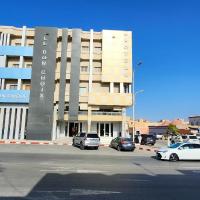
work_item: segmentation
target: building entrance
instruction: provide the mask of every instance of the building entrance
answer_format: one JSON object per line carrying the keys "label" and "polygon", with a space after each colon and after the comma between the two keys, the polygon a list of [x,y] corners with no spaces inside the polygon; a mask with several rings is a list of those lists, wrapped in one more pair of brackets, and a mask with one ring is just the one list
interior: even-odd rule
{"label": "building entrance", "polygon": [[72,137],[78,133],[79,129],[79,123],[77,122],[69,122],[69,137]]}

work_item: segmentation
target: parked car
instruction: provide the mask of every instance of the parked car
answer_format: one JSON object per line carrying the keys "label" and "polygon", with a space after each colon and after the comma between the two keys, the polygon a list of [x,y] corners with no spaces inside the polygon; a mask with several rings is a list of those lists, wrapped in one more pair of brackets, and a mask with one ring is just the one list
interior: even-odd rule
{"label": "parked car", "polygon": [[147,144],[154,145],[156,142],[156,137],[154,135],[150,135],[142,134],[141,137],[142,137],[141,141],[141,145],[149,145]]}
{"label": "parked car", "polygon": [[133,143],[132,138],[118,137],[117,137],[113,139],[110,144],[110,147],[113,148],[117,149],[118,151],[125,150],[134,151],[135,147],[135,143]]}
{"label": "parked car", "polygon": [[170,140],[171,144],[180,143],[184,142],[182,136],[180,135],[175,135],[171,136]]}
{"label": "parked car", "polygon": [[200,133],[197,133],[196,135],[197,139],[199,139],[200,141]]}
{"label": "parked car", "polygon": [[162,160],[176,161],[181,160],[200,160],[200,144],[188,143],[174,143],[176,144],[172,144],[170,147],[166,148],[162,148],[157,151],[156,155],[157,159]]}
{"label": "parked car", "polygon": [[100,139],[97,133],[81,133],[83,132],[79,133],[73,137],[73,145],[75,146],[79,146],[81,150],[83,150],[87,147],[91,147],[97,149],[99,148],[100,143]]}
{"label": "parked car", "polygon": [[196,137],[198,136],[192,135],[182,135],[182,141],[185,142],[195,143],[199,144],[200,142],[198,138]]}

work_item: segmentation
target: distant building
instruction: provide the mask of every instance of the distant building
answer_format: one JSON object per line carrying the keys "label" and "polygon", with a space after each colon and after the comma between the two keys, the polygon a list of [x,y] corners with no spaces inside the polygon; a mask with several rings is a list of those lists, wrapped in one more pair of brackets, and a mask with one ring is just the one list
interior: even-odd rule
{"label": "distant building", "polygon": [[200,126],[200,116],[193,116],[189,117],[189,124],[193,126]]}
{"label": "distant building", "polygon": [[200,116],[193,116],[189,117],[189,127],[191,131],[191,132],[195,134],[200,132]]}
{"label": "distant building", "polygon": [[133,126],[135,126],[135,133],[138,134],[149,134],[149,126],[151,126],[155,125],[155,126],[159,124],[159,122],[150,122],[146,120],[142,119],[138,119],[140,120],[135,120],[135,122],[132,121],[134,120],[130,120],[128,124],[129,124],[129,131],[131,134],[133,130]]}

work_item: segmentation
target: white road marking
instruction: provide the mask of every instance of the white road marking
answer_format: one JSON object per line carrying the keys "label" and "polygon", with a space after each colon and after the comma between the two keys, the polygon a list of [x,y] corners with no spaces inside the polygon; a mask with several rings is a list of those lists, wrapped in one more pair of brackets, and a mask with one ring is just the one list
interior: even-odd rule
{"label": "white road marking", "polygon": [[152,180],[148,180],[142,179],[144,180],[140,179],[122,179],[120,180],[126,181],[139,182],[148,182]]}
{"label": "white road marking", "polygon": [[82,169],[81,170],[79,169],[75,171],[78,173],[107,173],[108,171],[92,170]]}
{"label": "white road marking", "polygon": [[93,195],[108,194],[119,194],[122,192],[113,191],[109,191],[93,190],[77,189],[72,189],[70,193],[70,196],[76,196],[89,195]]}

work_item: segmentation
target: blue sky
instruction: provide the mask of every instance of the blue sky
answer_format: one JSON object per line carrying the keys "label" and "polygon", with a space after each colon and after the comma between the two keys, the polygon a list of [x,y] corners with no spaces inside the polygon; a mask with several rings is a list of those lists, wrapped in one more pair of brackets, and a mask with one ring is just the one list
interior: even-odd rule
{"label": "blue sky", "polygon": [[[135,68],[136,90],[144,89],[144,93],[138,94],[136,98],[136,118],[142,118],[152,120],[182,118],[186,118],[191,115],[200,115],[200,11],[200,1],[190,0],[186,1],[182,0],[96,0],[78,0],[74,1],[60,0],[20,1],[18,0],[11,3],[7,1],[1,1],[0,24],[18,26],[27,25],[28,27],[41,26],[50,26],[74,28],[81,28],[85,30],[92,28],[98,31],[104,29],[114,29],[129,30],[133,31],[133,63]],[[141,59],[143,64],[137,67],[136,64]],[[131,114],[130,109],[127,114]]]}

